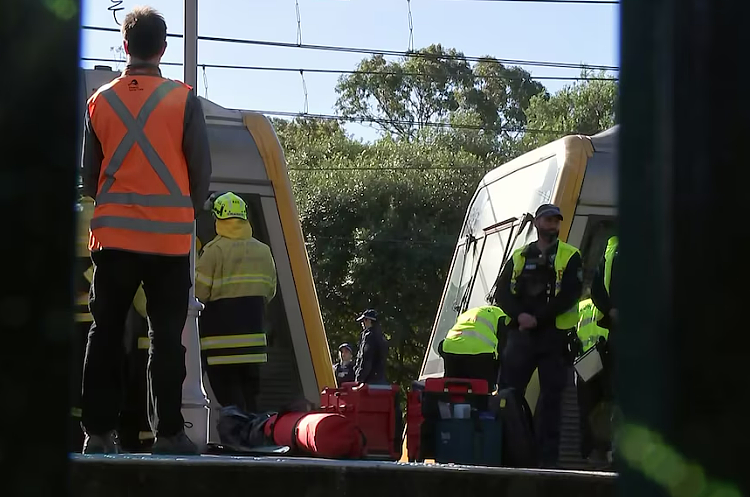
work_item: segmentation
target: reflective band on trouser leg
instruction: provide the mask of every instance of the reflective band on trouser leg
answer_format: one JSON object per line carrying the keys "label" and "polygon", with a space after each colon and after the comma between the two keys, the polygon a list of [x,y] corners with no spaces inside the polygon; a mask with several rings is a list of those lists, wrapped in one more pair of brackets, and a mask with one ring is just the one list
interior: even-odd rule
{"label": "reflective band on trouser leg", "polygon": [[202,350],[210,350],[230,348],[259,347],[263,347],[267,345],[267,339],[265,334],[246,334],[244,335],[231,335],[206,337],[201,339],[201,346]]}
{"label": "reflective band on trouser leg", "polygon": [[86,312],[87,313],[76,313],[75,316],[75,321],[78,322],[93,322],[93,319],[90,313]]}
{"label": "reflective band on trouser leg", "polygon": [[259,334],[230,335],[205,337],[201,339],[201,349],[207,355],[207,365],[251,364],[267,362],[267,355],[264,350],[267,344],[267,339],[265,334]]}
{"label": "reflective band on trouser leg", "polygon": [[216,356],[209,356],[207,359],[207,365],[219,365],[244,364],[265,363],[268,361],[266,352],[261,354],[248,354],[238,355]]}
{"label": "reflective band on trouser leg", "polygon": [[80,323],[81,322],[93,322],[93,318],[88,309],[89,297],[88,293],[84,293],[77,296],[75,304],[75,321]]}
{"label": "reflective band on trouser leg", "polygon": [[154,434],[150,431],[140,431],[138,437],[140,441],[149,440],[151,440],[155,438]]}
{"label": "reflective band on trouser leg", "polygon": [[[152,144],[143,130],[151,114],[170,92],[181,87],[177,82],[167,80],[160,84],[147,99],[135,118],[112,87],[100,93],[125,127],[126,132],[111,157],[103,173],[105,180],[96,198],[96,209],[91,224],[91,232],[108,228],[116,230],[125,230],[158,235],[182,235],[179,243],[158,243],[158,239],[141,238],[140,242],[158,246],[162,249],[172,249],[181,253],[176,247],[181,247],[193,231],[193,207],[190,195],[183,193],[166,164]],[[167,189],[168,194],[144,194],[129,192],[110,192],[116,180],[115,176],[130,152],[137,144],[153,170]],[[107,207],[113,205],[126,205],[147,208],[177,208],[183,210],[176,218],[180,220],[158,220],[118,215],[114,215]],[[109,235],[115,237],[114,232],[109,231]],[[119,209],[114,212],[120,213]]]}

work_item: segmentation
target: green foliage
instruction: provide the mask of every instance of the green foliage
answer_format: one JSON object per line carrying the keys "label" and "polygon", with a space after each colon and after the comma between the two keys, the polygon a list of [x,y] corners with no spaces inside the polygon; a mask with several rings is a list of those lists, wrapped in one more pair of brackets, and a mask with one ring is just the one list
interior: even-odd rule
{"label": "green foliage", "polygon": [[[380,311],[383,329],[390,341],[389,378],[404,384],[417,377],[466,207],[478,181],[488,169],[477,157],[464,151],[434,146],[435,142],[425,139],[412,143],[385,138],[371,145],[364,145],[347,137],[337,123],[312,123],[308,121],[275,123],[286,154],[330,346],[333,352],[341,341],[358,342],[359,328],[354,319],[364,308],[373,307]],[[330,132],[329,140],[319,140],[323,131]]]}
{"label": "green foliage", "polygon": [[[540,95],[532,97],[526,113],[528,117],[528,129],[540,130],[544,132],[530,132],[525,135],[521,145],[523,151],[531,150],[569,134],[594,135],[615,125],[615,116],[618,88],[616,81],[589,80],[577,82],[564,88],[552,96]],[[608,78],[604,72],[596,73],[584,70],[580,76],[584,78]]]}
{"label": "green foliage", "polygon": [[[391,343],[388,377],[406,387],[418,375],[467,205],[483,175],[527,149],[559,137],[555,134],[514,133],[506,130],[530,127],[551,130],[601,131],[614,123],[615,83],[595,81],[573,85],[552,96],[523,69],[503,66],[489,57],[471,66],[458,51],[434,45],[421,51],[425,56],[390,63],[379,55],[360,62],[359,72],[339,79],[337,109],[346,117],[377,119],[385,134],[373,143],[364,143],[348,136],[340,122],[305,119],[273,121],[285,152],[331,350],[335,353],[340,342],[358,343],[360,330],[354,319],[366,307],[379,310],[383,330]],[[440,121],[457,126],[449,128],[411,126],[403,121]]]}
{"label": "green foliage", "polygon": [[491,57],[484,58],[472,67],[461,52],[436,44],[418,51],[421,57],[410,57],[394,62],[386,61],[382,55],[376,55],[360,63],[355,74],[341,76],[336,89],[339,95],[336,108],[344,116],[375,121],[382,130],[395,136],[411,140],[416,138],[422,122],[450,122],[455,113],[474,117],[478,125],[493,130],[496,135],[506,128],[517,128],[525,123],[524,110],[533,96],[544,92],[544,86],[532,80],[529,73],[518,67],[508,68]]}

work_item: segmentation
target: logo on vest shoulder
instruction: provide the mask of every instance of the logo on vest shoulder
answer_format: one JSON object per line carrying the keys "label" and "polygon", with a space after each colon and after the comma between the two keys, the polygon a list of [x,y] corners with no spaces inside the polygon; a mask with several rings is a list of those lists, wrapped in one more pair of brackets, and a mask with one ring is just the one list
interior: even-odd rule
{"label": "logo on vest shoulder", "polygon": [[138,80],[136,79],[132,79],[128,84],[128,90],[132,92],[137,91],[143,91],[143,89],[139,87]]}

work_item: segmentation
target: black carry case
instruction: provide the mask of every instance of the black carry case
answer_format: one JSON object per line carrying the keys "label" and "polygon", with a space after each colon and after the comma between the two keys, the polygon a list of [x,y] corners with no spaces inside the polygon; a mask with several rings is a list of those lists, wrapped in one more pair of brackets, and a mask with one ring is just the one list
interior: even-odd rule
{"label": "black carry case", "polygon": [[420,430],[420,457],[424,459],[431,459],[435,457],[435,436],[437,424],[441,419],[439,408],[440,402],[450,405],[456,403],[457,398],[461,399],[461,403],[469,404],[473,410],[482,411],[488,410],[488,401],[490,397],[486,394],[477,394],[473,393],[471,382],[458,379],[445,379],[444,386],[450,388],[450,392],[440,392],[424,390],[422,394],[422,410],[423,420]]}
{"label": "black carry case", "polygon": [[532,468],[538,466],[535,440],[533,428],[533,417],[529,406],[524,397],[518,395],[513,387],[498,391],[496,396],[491,397],[490,404],[490,411],[498,410],[502,422],[503,458],[503,466],[519,468]]}

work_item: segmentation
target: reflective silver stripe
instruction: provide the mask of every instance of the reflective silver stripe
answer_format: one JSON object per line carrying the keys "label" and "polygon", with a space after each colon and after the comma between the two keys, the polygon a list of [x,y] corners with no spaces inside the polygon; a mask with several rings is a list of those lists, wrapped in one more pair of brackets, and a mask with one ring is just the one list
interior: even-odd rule
{"label": "reflective silver stripe", "polygon": [[485,325],[485,326],[489,328],[492,333],[496,335],[497,333],[496,324],[494,324],[485,318],[481,317],[482,316],[478,316],[475,318],[475,322],[478,322]]}
{"label": "reflective silver stripe", "polygon": [[581,320],[578,325],[579,329],[584,327],[590,324],[595,321],[595,317],[594,316],[590,316],[585,319]]}
{"label": "reflective silver stripe", "polygon": [[146,195],[134,193],[116,193],[108,192],[106,193],[100,193],[97,197],[97,204],[106,204],[137,205],[147,207],[161,207],[192,208],[193,206],[190,196],[156,195]]}
{"label": "reflective silver stripe", "polygon": [[[150,115],[164,98],[173,90],[179,88],[179,84],[173,81],[167,80],[162,83],[148,98],[139,111],[138,115],[134,118],[128,109],[113,89],[106,90],[100,94],[110,105],[127,129],[127,133],[118,145],[109,162],[104,172],[105,181],[96,199],[97,204],[101,205],[106,203],[139,205],[147,207],[192,207],[192,202],[189,195],[183,195],[168,168],[146,136],[143,130]],[[116,174],[129,152],[137,142],[149,163],[169,192],[169,195],[146,195],[127,193],[109,193],[110,189],[114,183]]]}
{"label": "reflective silver stripe", "polygon": [[265,334],[249,334],[245,335],[220,336],[212,337],[206,337],[201,339],[201,346],[202,350],[207,350],[229,348],[240,348],[266,346],[267,344],[267,339]]}
{"label": "reflective silver stripe", "polygon": [[452,330],[448,333],[449,337],[452,334],[457,334],[461,336],[467,336],[475,338],[483,342],[494,349],[498,345],[486,336],[478,332],[471,330]]}
{"label": "reflective silver stripe", "polygon": [[228,356],[217,356],[207,357],[207,364],[210,365],[244,364],[255,363],[263,363],[267,362],[267,354],[263,353],[264,354],[251,354]]}
{"label": "reflective silver stripe", "polygon": [[193,223],[157,221],[116,216],[101,216],[92,219],[90,225],[92,230],[99,228],[113,228],[152,233],[181,235],[192,234],[193,230]]}
{"label": "reflective silver stripe", "polygon": [[155,439],[153,432],[149,431],[142,431],[140,432],[139,433],[139,440],[141,441]]}

